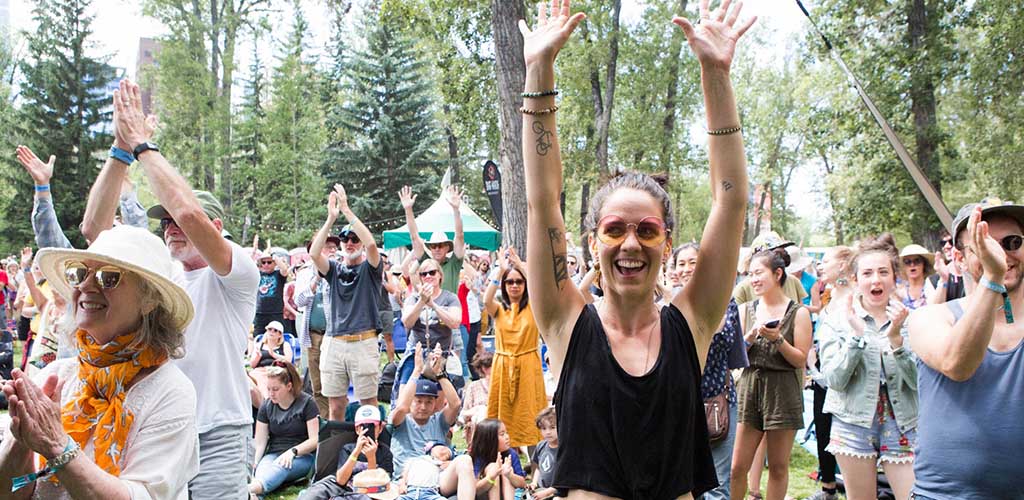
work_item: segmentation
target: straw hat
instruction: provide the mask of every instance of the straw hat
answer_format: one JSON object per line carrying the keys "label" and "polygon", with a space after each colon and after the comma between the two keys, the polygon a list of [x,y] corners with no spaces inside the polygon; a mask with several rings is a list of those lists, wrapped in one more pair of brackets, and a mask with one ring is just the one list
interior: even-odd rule
{"label": "straw hat", "polygon": [[930,265],[934,265],[934,254],[930,252],[922,246],[916,244],[912,244],[903,248],[899,256],[901,259],[909,256],[919,256],[927,260]]}
{"label": "straw hat", "polygon": [[87,250],[47,248],[38,251],[37,260],[40,269],[55,291],[70,302],[73,291],[63,275],[67,262],[92,260],[111,265],[136,274],[156,290],[160,297],[160,302],[172,317],[176,327],[183,332],[195,315],[192,301],[183,288],[173,281],[173,277],[178,271],[164,242],[149,231],[128,225],[122,225],[101,232]]}
{"label": "straw hat", "polygon": [[354,492],[366,495],[372,499],[379,500],[395,500],[399,495],[397,489],[391,482],[386,471],[379,468],[375,468],[362,471],[354,476],[352,480]]}

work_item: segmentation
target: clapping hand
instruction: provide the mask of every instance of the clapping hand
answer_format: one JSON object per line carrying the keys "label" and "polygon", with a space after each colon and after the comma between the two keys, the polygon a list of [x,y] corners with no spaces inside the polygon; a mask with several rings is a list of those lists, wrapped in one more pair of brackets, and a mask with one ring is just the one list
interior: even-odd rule
{"label": "clapping hand", "polygon": [[537,63],[553,63],[559,52],[575,29],[586,16],[581,11],[571,15],[570,0],[551,0],[550,9],[546,2],[538,3],[538,12],[535,26],[530,30],[525,20],[519,20],[519,29],[524,39],[523,51],[526,66]]}
{"label": "clapping hand", "polygon": [[887,306],[886,313],[890,323],[888,331],[888,335],[890,342],[893,347],[898,347],[902,345],[903,341],[901,333],[902,326],[909,314],[910,310],[899,301],[893,300]]}
{"label": "clapping hand", "polygon": [[676,16],[671,21],[682,29],[692,50],[703,68],[714,68],[728,70],[731,66],[737,41],[756,21],[756,15],[740,23],[736,23],[742,8],[742,2],[737,2],[730,12],[731,0],[723,0],[720,6],[713,11],[709,11],[709,0],[701,0],[699,5],[700,19],[696,25],[692,24],[688,19]]}
{"label": "clapping hand", "polygon": [[862,336],[866,328],[866,321],[858,315],[854,309],[855,294],[851,294],[847,299],[846,310],[847,320],[853,332],[854,336]]}
{"label": "clapping hand", "polygon": [[981,220],[982,210],[980,206],[975,208],[969,219],[968,226],[968,244],[981,261],[984,277],[996,284],[1003,285],[1007,268],[1006,254],[1000,243],[990,236],[988,223]]}
{"label": "clapping hand", "polygon": [[9,401],[9,415],[11,416],[10,433],[18,443],[48,459],[52,459],[62,453],[68,441],[68,437],[62,426],[59,402],[62,386],[56,375],[50,375],[44,383],[42,388],[36,386],[24,372],[15,368],[12,372],[12,379],[4,382],[3,391]]}
{"label": "clapping hand", "polygon": [[123,149],[130,151],[136,146],[148,140],[151,135],[156,124],[154,119],[148,120],[142,109],[141,93],[138,85],[126,79],[120,82],[119,89],[114,91],[113,99],[115,124],[115,145]]}
{"label": "clapping hand", "polygon": [[47,163],[42,162],[34,153],[31,149],[26,146],[20,145],[16,148],[16,155],[18,160],[29,174],[32,178],[36,185],[48,185],[53,174],[53,170],[56,157],[52,154]]}
{"label": "clapping hand", "polygon": [[[511,454],[505,457],[503,461],[501,462],[501,466],[500,470],[500,474],[507,477],[514,473],[511,463]],[[499,461],[500,459],[500,451],[499,453]]]}
{"label": "clapping hand", "polygon": [[350,213],[350,208],[348,202],[347,194],[342,184],[334,184],[334,192],[336,195],[338,206],[340,213],[345,214],[347,218],[352,219],[348,214]]}

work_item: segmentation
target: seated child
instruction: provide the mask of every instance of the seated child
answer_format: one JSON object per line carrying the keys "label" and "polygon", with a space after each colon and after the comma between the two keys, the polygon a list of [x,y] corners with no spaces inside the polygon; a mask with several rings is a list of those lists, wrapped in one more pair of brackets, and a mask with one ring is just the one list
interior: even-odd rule
{"label": "seated child", "polygon": [[525,472],[523,470],[516,450],[511,447],[510,437],[503,422],[497,419],[485,419],[476,425],[470,451],[472,461],[474,477],[476,479],[475,498],[495,500],[501,498],[512,499],[516,488],[526,488]]}

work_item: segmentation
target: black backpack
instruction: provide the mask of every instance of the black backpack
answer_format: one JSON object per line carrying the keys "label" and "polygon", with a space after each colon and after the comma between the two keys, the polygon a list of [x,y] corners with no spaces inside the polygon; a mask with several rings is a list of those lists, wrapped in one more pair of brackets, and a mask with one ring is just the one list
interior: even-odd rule
{"label": "black backpack", "polygon": [[397,365],[393,362],[390,362],[385,365],[382,371],[378,387],[378,401],[383,402],[390,403],[392,398],[392,390],[393,390],[398,369]]}

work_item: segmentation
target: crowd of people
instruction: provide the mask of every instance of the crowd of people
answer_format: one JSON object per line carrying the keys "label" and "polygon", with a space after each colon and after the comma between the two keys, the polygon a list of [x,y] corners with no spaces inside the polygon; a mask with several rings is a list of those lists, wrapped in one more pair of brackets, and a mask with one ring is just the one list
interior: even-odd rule
{"label": "crowd of people", "polygon": [[[742,133],[729,72],[736,43],[755,21],[727,0],[714,11],[702,0],[698,21],[675,17],[699,63],[706,108],[713,204],[700,242],[673,243],[674,210],[660,178],[626,172],[610,180],[592,196],[580,242],[568,237],[559,207],[563,172],[556,125],[555,57],[584,17],[563,0],[540,6],[533,28],[521,23],[526,67],[523,113],[523,154],[529,204],[525,261],[514,248],[470,249],[464,239],[459,188],[445,190],[455,231],[420,233],[413,209],[417,194],[405,187],[394,200],[405,212],[411,246],[385,252],[351,206],[343,185],[328,191],[324,224],[298,249],[242,247],[224,229],[225,209],[211,192],[195,191],[152,142],[153,122],[142,113],[139,86],[124,80],[114,94],[114,145],[90,193],[80,228],[89,248],[74,249],[58,224],[49,184],[54,167],[23,146],[14,153],[36,185],[32,220],[36,243],[4,261],[0,276],[4,317],[0,369],[9,416],[1,428],[0,496],[14,498],[260,499],[288,484],[302,484],[302,500],[533,498],[707,499],[786,498],[791,454],[798,430],[815,426],[821,500],[876,498],[882,484],[899,500],[1024,499],[1014,452],[1023,437],[1024,351],[1024,330],[1012,314],[1024,310],[1021,261],[1024,206],[990,199],[961,208],[936,253],[914,243],[899,250],[890,235],[866,236],[854,245],[831,247],[817,260],[794,243],[766,230],[741,250],[748,187]],[[142,169],[158,205],[142,208],[127,169]],[[323,446],[335,428],[352,437],[337,449]],[[804,420],[805,389],[812,391],[813,422]]]}

